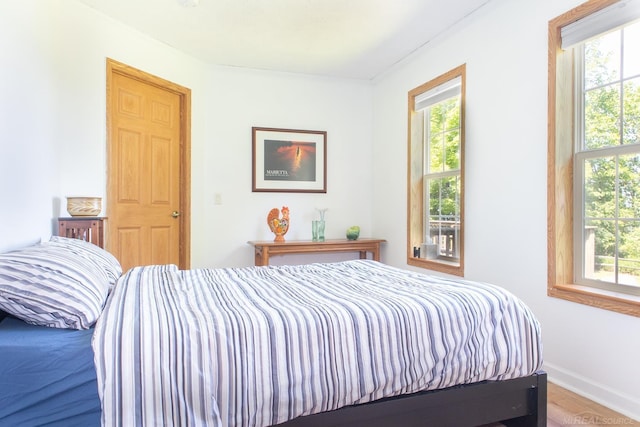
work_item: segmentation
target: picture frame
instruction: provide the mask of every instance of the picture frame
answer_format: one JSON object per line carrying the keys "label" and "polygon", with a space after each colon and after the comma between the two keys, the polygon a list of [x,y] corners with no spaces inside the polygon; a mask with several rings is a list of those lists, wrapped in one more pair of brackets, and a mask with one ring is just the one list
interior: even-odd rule
{"label": "picture frame", "polygon": [[321,131],[259,127],[252,127],[252,192],[290,192],[313,193],[327,193],[327,131]]}

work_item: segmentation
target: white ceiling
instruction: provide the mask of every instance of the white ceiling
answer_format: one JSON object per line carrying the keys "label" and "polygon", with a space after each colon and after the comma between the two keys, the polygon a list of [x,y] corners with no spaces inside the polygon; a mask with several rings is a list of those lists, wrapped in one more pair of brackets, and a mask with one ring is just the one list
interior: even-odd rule
{"label": "white ceiling", "polygon": [[[209,63],[223,65],[370,80],[379,75],[490,0],[77,0],[164,43]],[[191,6],[182,3],[198,3]]]}

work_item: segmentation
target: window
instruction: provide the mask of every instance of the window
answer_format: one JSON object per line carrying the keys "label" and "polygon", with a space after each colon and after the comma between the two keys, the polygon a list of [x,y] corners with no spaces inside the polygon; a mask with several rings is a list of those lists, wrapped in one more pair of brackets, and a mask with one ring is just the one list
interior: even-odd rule
{"label": "window", "polygon": [[613,1],[609,0],[592,0],[550,22],[549,59],[549,240],[549,295],[625,313],[640,316],[640,23],[640,0]]}
{"label": "window", "polygon": [[408,264],[462,276],[464,273],[463,262],[464,174],[463,162],[464,144],[464,100],[465,66],[463,65],[416,88],[409,92],[408,209]]}

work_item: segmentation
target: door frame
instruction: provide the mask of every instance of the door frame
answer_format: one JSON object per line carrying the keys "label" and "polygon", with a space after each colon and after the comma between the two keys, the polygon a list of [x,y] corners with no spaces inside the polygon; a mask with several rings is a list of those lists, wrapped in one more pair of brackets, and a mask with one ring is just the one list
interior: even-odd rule
{"label": "door frame", "polygon": [[[115,177],[110,169],[109,162],[113,139],[112,131],[111,91],[113,75],[118,74],[174,93],[180,97],[180,166],[179,177],[180,195],[179,208],[180,212],[179,223],[179,269],[190,269],[190,252],[191,204],[191,90],[187,88],[119,62],[107,57],[106,64],[106,91],[107,153],[107,196],[106,211],[108,219],[112,204],[112,200],[116,200],[117,196],[116,192]],[[109,230],[116,227],[109,227],[107,221],[107,235],[105,241],[105,248],[110,249]]]}

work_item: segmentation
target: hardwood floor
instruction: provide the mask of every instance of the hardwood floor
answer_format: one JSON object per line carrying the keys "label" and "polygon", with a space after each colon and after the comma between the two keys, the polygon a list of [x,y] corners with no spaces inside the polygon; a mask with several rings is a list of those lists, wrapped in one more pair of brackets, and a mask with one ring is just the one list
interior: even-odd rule
{"label": "hardwood floor", "polygon": [[547,427],[573,427],[618,426],[627,426],[640,427],[640,422],[631,419],[599,404],[549,382],[548,384],[547,423]]}
{"label": "hardwood floor", "polygon": [[[633,420],[606,407],[572,392],[550,382],[548,383],[547,404],[547,427],[584,427],[623,426],[640,427],[640,422]],[[479,427],[505,427],[500,423],[495,423],[484,425]]]}

